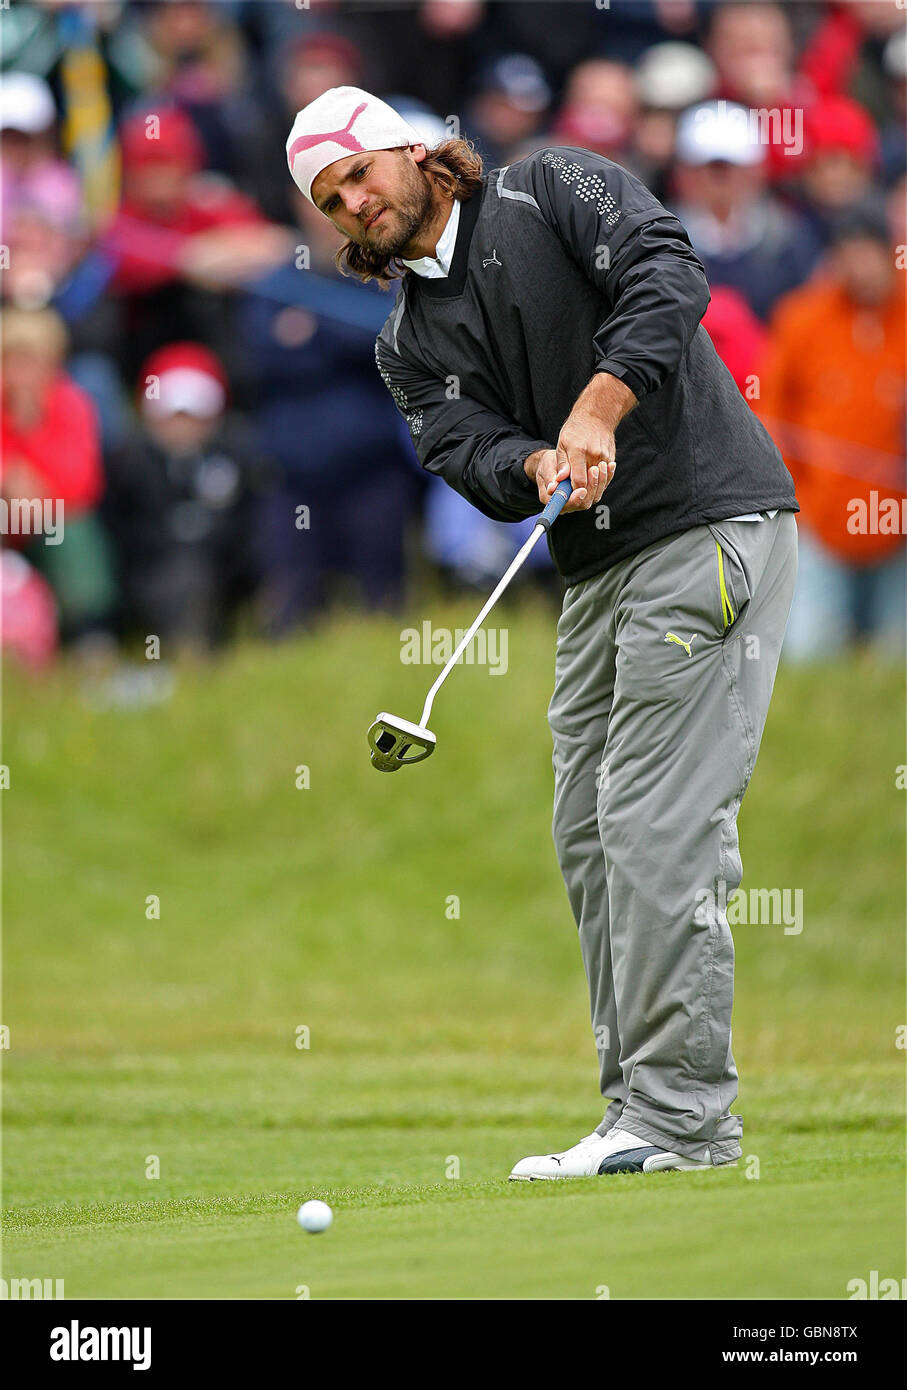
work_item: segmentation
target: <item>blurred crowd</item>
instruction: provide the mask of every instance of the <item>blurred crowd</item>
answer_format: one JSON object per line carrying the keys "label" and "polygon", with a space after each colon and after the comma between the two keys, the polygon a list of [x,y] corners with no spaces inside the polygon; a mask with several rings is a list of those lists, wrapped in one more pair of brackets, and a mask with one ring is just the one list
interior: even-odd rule
{"label": "blurred crowd", "polygon": [[[0,483],[5,504],[0,571],[5,645],[34,667],[50,662],[61,641],[88,651],[155,634],[165,647],[215,648],[240,628],[278,637],[312,624],[335,603],[392,612],[432,570],[449,586],[482,588],[498,577],[524,531],[490,522],[418,467],[409,436],[374,366],[374,341],[395,295],[341,276],[332,259],[342,239],[297,191],[286,170],[285,141],[296,111],[332,85],[359,84],[389,100],[433,146],[453,134],[471,139],[492,169],[549,144],[580,145],[625,165],[680,217],[708,273],[713,295],[704,324],[750,405],[771,429],[795,478],[800,505],[800,575],[785,651],[789,659],[817,659],[860,640],[890,655],[903,651],[905,620],[905,119],[907,115],[905,12],[892,0],[834,3],[695,0],[486,0],[420,0],[392,4],[281,0],[113,0],[75,5],[29,0],[2,10],[0,214],[2,371]],[[46,534],[17,534],[15,499],[41,500]],[[62,501],[66,524],[53,536],[50,508]]]}

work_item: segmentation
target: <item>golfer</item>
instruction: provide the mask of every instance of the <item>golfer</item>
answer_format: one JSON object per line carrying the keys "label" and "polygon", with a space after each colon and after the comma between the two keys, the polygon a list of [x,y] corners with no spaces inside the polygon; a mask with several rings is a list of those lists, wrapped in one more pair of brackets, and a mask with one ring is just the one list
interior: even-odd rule
{"label": "golfer", "polygon": [[724,908],[743,876],[736,824],[762,736],[796,577],[796,503],[792,480],[775,445],[744,400],[700,323],[710,297],[705,275],[681,224],[626,169],[581,147],[548,147],[488,174],[468,142],[452,138],[429,151],[415,130],[383,101],[356,87],[330,89],[298,113],[287,147],[290,172],[303,193],[348,239],[336,258],[347,274],[403,283],[376,346],[378,368],[407,423],[421,463],[490,517],[513,522],[535,513],[568,476],[574,490],[548,542],[567,589],[557,635],[555,686],[549,709],[555,780],[553,835],[584,958],[606,1115],[593,1132],[563,1151],[522,1158],[510,1177],[527,1180],[723,1166],[739,1159],[742,1118],[732,1112],[738,1081],[731,1045],[734,948]]}

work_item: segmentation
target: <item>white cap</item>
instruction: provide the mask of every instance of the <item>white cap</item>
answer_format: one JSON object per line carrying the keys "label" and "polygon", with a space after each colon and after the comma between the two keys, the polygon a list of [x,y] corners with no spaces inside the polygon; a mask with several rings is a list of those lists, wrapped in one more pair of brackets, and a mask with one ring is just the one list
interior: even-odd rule
{"label": "white cap", "polygon": [[395,148],[425,143],[419,133],[387,103],[358,87],[344,86],[329,89],[298,112],[286,146],[288,163],[293,179],[306,198],[312,201],[311,186],[318,174],[330,164],[358,152]]}
{"label": "white cap", "polygon": [[162,372],[159,381],[159,396],[146,397],[145,408],[148,414],[165,418],[180,412],[204,419],[211,419],[223,409],[226,399],[223,387],[216,378],[196,368],[186,367],[174,367]]}
{"label": "white cap", "polygon": [[646,50],[636,69],[637,88],[640,99],[645,106],[658,109],[679,111],[696,102],[703,102],[715,89],[718,71],[709,57],[700,49],[689,43],[677,41],[667,41],[654,45]]}
{"label": "white cap", "polygon": [[907,30],[900,29],[891,36],[887,42],[883,51],[883,68],[887,77],[902,82],[907,76]]}
{"label": "white cap", "polygon": [[678,161],[691,165],[700,165],[720,161],[740,166],[755,166],[764,160],[764,152],[752,127],[750,110],[740,105],[721,100],[703,103],[684,112],[678,123],[676,139],[676,153]]}
{"label": "white cap", "polygon": [[11,129],[32,135],[44,132],[51,127],[56,117],[56,105],[49,86],[42,78],[27,72],[10,72],[0,77],[0,129]]}

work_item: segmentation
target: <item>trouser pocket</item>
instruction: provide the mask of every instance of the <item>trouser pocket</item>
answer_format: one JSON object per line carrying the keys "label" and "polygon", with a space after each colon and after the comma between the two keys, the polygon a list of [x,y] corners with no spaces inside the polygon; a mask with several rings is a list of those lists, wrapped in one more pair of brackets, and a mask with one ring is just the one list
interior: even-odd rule
{"label": "trouser pocket", "polygon": [[[740,618],[752,596],[750,579],[729,527],[723,523],[709,523],[708,528],[714,543],[714,573],[715,595],[719,627],[723,634],[727,634]],[[743,525],[757,526],[763,523],[744,523]]]}

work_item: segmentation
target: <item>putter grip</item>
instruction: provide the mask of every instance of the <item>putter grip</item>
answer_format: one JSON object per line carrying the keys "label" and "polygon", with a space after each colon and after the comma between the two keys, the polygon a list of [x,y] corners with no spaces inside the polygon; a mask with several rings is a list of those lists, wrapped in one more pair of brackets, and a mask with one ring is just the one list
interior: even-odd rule
{"label": "putter grip", "polygon": [[538,519],[539,523],[548,531],[560,513],[572,492],[572,485],[569,479],[564,479],[557,487]]}

